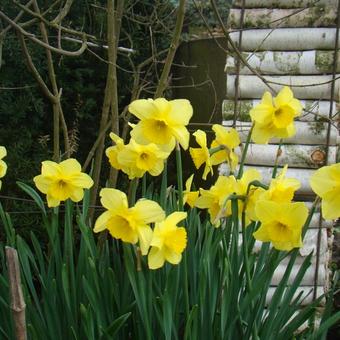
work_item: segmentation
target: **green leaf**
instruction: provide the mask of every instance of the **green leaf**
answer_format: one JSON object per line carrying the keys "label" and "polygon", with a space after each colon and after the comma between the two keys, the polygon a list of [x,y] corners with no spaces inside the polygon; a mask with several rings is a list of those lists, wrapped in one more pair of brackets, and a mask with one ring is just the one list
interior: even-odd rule
{"label": "green leaf", "polygon": [[28,185],[22,182],[18,181],[17,180],[17,185],[33,199],[42,212],[45,218],[47,216],[46,213],[46,211],[44,203],[39,194],[32,188]]}
{"label": "green leaf", "polygon": [[109,336],[111,340],[114,337],[124,325],[127,320],[131,315],[131,312],[129,312],[119,317],[112,322],[106,329],[102,329],[105,335]]}

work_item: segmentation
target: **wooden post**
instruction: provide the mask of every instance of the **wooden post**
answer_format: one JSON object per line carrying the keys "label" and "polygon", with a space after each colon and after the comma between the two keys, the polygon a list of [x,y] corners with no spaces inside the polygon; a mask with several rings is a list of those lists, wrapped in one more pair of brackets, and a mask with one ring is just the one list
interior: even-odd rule
{"label": "wooden post", "polygon": [[17,340],[27,340],[26,324],[25,313],[26,306],[23,295],[21,285],[21,281],[19,264],[17,251],[11,247],[7,247],[5,248],[7,263],[8,270],[10,289],[11,303],[11,307],[13,318],[15,325],[15,332]]}

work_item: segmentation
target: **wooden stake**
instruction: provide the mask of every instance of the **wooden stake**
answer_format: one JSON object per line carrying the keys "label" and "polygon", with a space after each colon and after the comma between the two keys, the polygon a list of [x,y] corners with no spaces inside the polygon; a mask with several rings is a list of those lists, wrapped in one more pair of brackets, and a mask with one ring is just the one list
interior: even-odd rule
{"label": "wooden stake", "polygon": [[13,318],[15,325],[16,340],[27,340],[26,324],[25,313],[26,306],[23,295],[21,285],[21,281],[19,264],[17,251],[14,248],[8,247],[5,248],[7,263],[8,271],[10,288],[11,302],[11,306]]}

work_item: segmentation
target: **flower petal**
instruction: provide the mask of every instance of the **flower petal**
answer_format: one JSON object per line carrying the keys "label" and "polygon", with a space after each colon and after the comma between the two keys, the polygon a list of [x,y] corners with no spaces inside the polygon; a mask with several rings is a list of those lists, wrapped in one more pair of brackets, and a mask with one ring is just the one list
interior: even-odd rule
{"label": "flower petal", "polygon": [[65,160],[60,163],[59,164],[61,172],[65,174],[72,175],[70,174],[80,173],[81,171],[81,166],[79,162],[75,159],[70,158],[70,159]]}
{"label": "flower petal", "polygon": [[177,140],[184,150],[187,150],[189,145],[190,134],[185,126],[172,126],[172,130],[171,128],[172,133],[176,140]]}
{"label": "flower petal", "polygon": [[157,108],[154,103],[155,102],[151,99],[141,99],[133,101],[130,105],[129,104],[128,110],[135,116],[141,120],[146,119],[157,116]]}
{"label": "flower petal", "polygon": [[143,224],[147,224],[157,222],[161,222],[165,217],[165,213],[164,211],[158,203],[150,200],[144,199],[138,200],[134,207],[129,209],[132,215],[133,215],[135,220],[139,221]]}
{"label": "flower petal", "polygon": [[168,116],[168,122],[172,125],[188,125],[189,122],[193,114],[193,109],[191,105],[189,100],[183,99],[176,99],[170,101],[170,110]]}
{"label": "flower petal", "polygon": [[4,158],[7,154],[7,151],[5,147],[4,146],[0,146],[0,159]]}
{"label": "flower petal", "polygon": [[163,252],[159,249],[155,247],[152,247],[149,253],[148,258],[148,267],[151,269],[156,269],[160,268],[164,265],[165,259]]}
{"label": "flower petal", "polygon": [[73,174],[70,178],[71,184],[77,187],[84,188],[88,189],[92,187],[94,182],[90,176],[84,173],[80,172],[80,173]]}
{"label": "flower petal", "polygon": [[93,230],[95,233],[100,232],[106,229],[107,229],[107,225],[109,220],[112,216],[112,214],[110,211],[106,211],[100,215],[97,219],[95,223],[94,229]]}
{"label": "flower petal", "polygon": [[149,249],[153,234],[153,232],[150,226],[146,225],[142,226],[139,226],[137,232],[138,234],[139,244],[141,251],[142,255],[147,255]]}
{"label": "flower petal", "polygon": [[128,205],[127,197],[125,193],[121,192],[120,190],[109,188],[105,188],[100,191],[101,203],[105,208],[113,212],[123,212],[123,216],[125,211],[127,211]]}

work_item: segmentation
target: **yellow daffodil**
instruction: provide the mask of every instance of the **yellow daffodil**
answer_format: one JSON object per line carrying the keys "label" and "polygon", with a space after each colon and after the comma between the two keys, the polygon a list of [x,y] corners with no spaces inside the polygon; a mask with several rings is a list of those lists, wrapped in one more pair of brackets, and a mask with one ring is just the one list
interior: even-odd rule
{"label": "yellow daffodil", "polygon": [[220,146],[224,148],[220,151],[214,152],[211,156],[211,162],[214,166],[222,163],[227,162],[233,172],[238,164],[238,157],[233,151],[236,147],[240,145],[240,140],[239,136],[237,132],[234,128],[228,128],[218,124],[214,124],[212,128],[215,133],[215,138],[211,144],[211,148],[215,148]]}
{"label": "yellow daffodil", "polygon": [[[4,177],[7,171],[7,164],[2,160],[7,154],[6,148],[4,146],[0,146],[0,178]],[[0,180],[0,190],[1,188],[2,183]]]}
{"label": "yellow daffodil", "polygon": [[302,111],[302,106],[299,100],[295,99],[292,92],[289,87],[285,86],[282,89],[274,99],[269,92],[265,92],[260,103],[250,110],[250,115],[254,125],[255,123],[252,134],[252,139],[255,143],[264,144],[268,143],[269,139],[273,137],[286,138],[293,136],[295,133],[294,118],[300,115]]}
{"label": "yellow daffodil", "polygon": [[165,159],[169,156],[169,153],[160,150],[157,145],[152,143],[145,145],[139,144],[131,138],[129,144],[124,147],[117,155],[117,159],[118,163],[123,171],[128,174],[130,179],[139,178],[143,176],[145,172],[149,172],[153,176],[157,176],[163,171],[164,167],[164,163]]}
{"label": "yellow daffodil", "polygon": [[191,189],[193,179],[194,175],[192,174],[187,180],[185,184],[185,189],[183,192],[183,201],[184,205],[186,202],[192,209],[195,205],[195,203],[199,195],[199,191],[190,191]]}
{"label": "yellow daffodil", "polygon": [[332,165],[323,167],[319,169],[311,176],[310,180],[310,184],[313,190],[322,200],[321,206],[322,214],[325,219],[335,219],[340,217],[340,162]]}
{"label": "yellow daffodil", "polygon": [[212,223],[215,227],[219,227],[220,223],[219,219],[231,215],[231,204],[230,200],[226,202],[227,197],[235,192],[236,180],[234,176],[219,176],[215,184],[208,190],[200,189],[201,196],[196,200],[195,206],[202,209],[208,209],[208,213],[210,214],[210,219]]}
{"label": "yellow daffodil", "polygon": [[83,199],[84,189],[88,189],[93,186],[93,181],[89,175],[81,172],[81,167],[78,161],[74,159],[68,159],[59,163],[60,164],[50,161],[46,161],[42,162],[42,166],[41,175],[34,177],[34,181],[37,188],[43,193],[47,195],[47,202],[49,207],[55,207],[59,205],[61,201],[64,201],[70,198],[73,202],[78,202]]}
{"label": "yellow daffodil", "polygon": [[124,242],[135,244],[139,241],[139,245],[141,249],[142,255],[146,255],[148,251],[152,237],[152,230],[149,224],[162,221],[165,217],[165,214],[161,207],[154,201],[143,199],[139,200],[133,207],[129,208],[126,194],[116,189],[105,188],[100,191],[101,203],[107,210],[99,216],[95,223],[94,232],[100,232],[106,229],[108,229],[113,238],[120,239]]}
{"label": "yellow daffodil", "polygon": [[181,227],[177,227],[177,223],[178,223],[187,217],[187,213],[183,212],[174,212],[163,221],[155,224],[151,242],[151,249],[148,256],[148,265],[150,269],[157,269],[163,266],[166,261],[172,264],[177,264],[181,261],[182,253],[186,247],[187,241],[187,234],[185,228]]}
{"label": "yellow daffodil", "polygon": [[281,172],[276,178],[272,179],[268,190],[264,194],[261,198],[265,200],[269,200],[277,202],[288,203],[293,199],[295,191],[300,188],[301,184],[297,179],[291,178],[285,178],[288,167],[288,165],[286,165]]}
{"label": "yellow daffodil", "polygon": [[280,203],[262,200],[256,204],[256,214],[261,224],[260,228],[253,234],[256,239],[265,242],[271,242],[274,248],[281,250],[288,251],[294,248],[302,246],[301,234],[302,228],[307,218],[308,210],[304,203],[300,202],[290,203]]}
{"label": "yellow daffodil", "polygon": [[211,162],[209,150],[207,147],[207,141],[205,132],[201,130],[197,130],[197,131],[193,133],[197,143],[198,144],[200,145],[200,148],[190,148],[189,151],[195,166],[198,170],[201,166],[201,165],[205,163],[205,166],[202,178],[205,180],[207,176],[208,172],[209,173],[213,174],[213,170]]}
{"label": "yellow daffodil", "polygon": [[[249,169],[244,172],[241,178],[237,180],[235,187],[235,194],[242,196],[246,196],[246,201],[238,200],[238,209],[240,217],[244,208],[247,217],[246,224],[248,225],[250,220],[252,220],[255,214],[255,203],[253,199],[258,198],[260,190],[256,192],[256,188],[250,185],[249,192],[247,192],[250,183],[254,181],[260,181],[262,178],[261,174],[255,169]],[[244,206],[244,202],[247,204]]]}
{"label": "yellow daffodil", "polygon": [[189,133],[186,127],[193,113],[192,107],[189,101],[184,99],[180,99],[168,101],[164,98],[159,98],[155,99],[142,99],[133,101],[129,106],[129,111],[140,120],[134,127],[130,134],[137,142],[142,144],[153,143],[160,145],[163,150],[170,151],[174,149],[176,140],[185,150],[188,148],[189,140]]}
{"label": "yellow daffodil", "polygon": [[113,167],[118,170],[121,170],[122,168],[118,161],[118,155],[124,148],[124,143],[123,139],[118,136],[112,132],[111,131],[110,136],[110,137],[115,144],[116,145],[107,148],[105,153],[108,158],[111,165]]}

